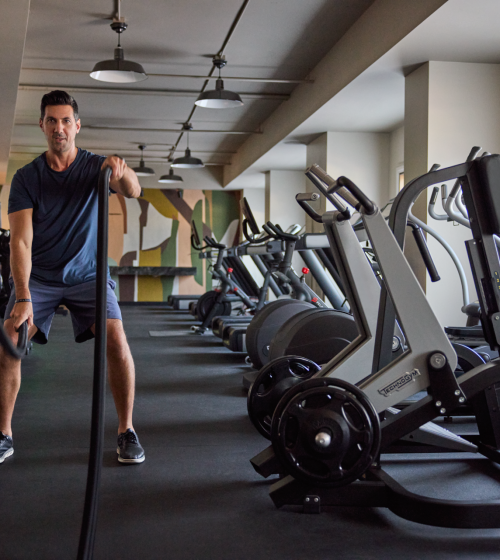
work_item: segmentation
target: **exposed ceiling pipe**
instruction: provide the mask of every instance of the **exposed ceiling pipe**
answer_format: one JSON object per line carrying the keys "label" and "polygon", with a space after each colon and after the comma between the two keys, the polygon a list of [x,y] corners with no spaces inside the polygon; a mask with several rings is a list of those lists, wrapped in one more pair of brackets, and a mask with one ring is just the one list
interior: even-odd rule
{"label": "exposed ceiling pipe", "polygon": [[[180,129],[171,129],[128,127],[111,126],[101,125],[82,125],[81,129],[106,130],[136,132],[178,133]],[[235,131],[213,130],[202,129],[202,130],[197,129],[190,132],[193,133],[204,133],[230,135],[239,135],[262,134],[262,131]],[[22,126],[39,127],[38,123],[30,122],[32,123],[15,123],[15,126]],[[150,142],[148,145],[152,145]]]}
{"label": "exposed ceiling pipe", "polygon": [[[250,0],[244,0],[238,12],[235,17],[219,51],[217,54],[222,56],[238,24],[242,17],[245,10],[248,5]],[[204,84],[199,93],[200,94],[204,92],[209,83],[209,78],[213,76],[216,66],[213,64],[208,77],[205,81]],[[194,104],[190,113],[185,122],[191,122],[193,116],[195,112],[198,107]],[[176,142],[171,151],[172,155],[183,137],[184,131],[182,131],[179,136]]]}
{"label": "exposed ceiling pipe", "polygon": [[[22,156],[31,156],[35,155],[40,154],[46,151],[46,147],[37,151],[11,151],[9,155]],[[144,161],[166,165],[170,165],[170,164],[166,157],[160,156],[162,157],[148,157],[144,159]],[[136,154],[134,156],[131,152],[129,156],[126,152],[121,151],[121,152],[128,163],[132,163],[140,161]],[[231,162],[204,162],[205,166],[222,166],[231,165]],[[118,150],[105,149],[108,151],[112,151],[116,152],[120,150]]]}
{"label": "exposed ceiling pipe", "polygon": [[[84,143],[87,149],[98,152],[115,151],[122,153],[129,151],[132,152],[133,148],[125,147],[101,147]],[[19,149],[23,150],[33,150],[33,152],[47,151],[47,146],[36,146],[21,144],[17,144],[12,146],[13,150],[11,153],[17,153],[14,151]],[[193,153],[220,155],[233,155],[237,152],[228,151],[198,150],[192,150]],[[149,146],[164,146],[162,147],[170,146],[170,144],[148,143],[148,154],[155,153],[153,152],[165,153],[165,149],[149,149]],[[176,152],[185,152],[181,149],[177,149]],[[136,142],[130,142],[130,144],[136,145]],[[145,160],[149,158],[146,156]]]}
{"label": "exposed ceiling pipe", "polygon": [[[285,79],[258,78],[252,77],[242,77],[228,76],[224,75],[224,81],[240,81],[262,83],[293,84],[314,83],[314,80],[310,79],[305,79],[301,80],[297,79],[293,80]],[[210,80],[211,79],[216,80],[217,76],[212,75],[208,76],[204,75],[163,74],[156,73],[148,73],[148,77],[175,78],[198,79]],[[87,74],[88,76],[89,70],[60,69],[23,67],[22,70],[25,71],[60,73]]]}
{"label": "exposed ceiling pipe", "polygon": [[[112,93],[118,95],[144,95],[178,97],[198,97],[199,91],[174,90],[168,89],[140,89],[136,88],[130,89],[111,87],[66,86],[43,84],[44,85],[22,83],[24,84],[19,84],[18,89],[22,91],[44,91],[56,89],[63,89],[66,91],[76,91],[81,93],[98,94],[105,94]],[[280,101],[289,99],[290,95],[286,94],[258,93],[240,93],[241,96],[248,99],[262,100],[263,99]]]}

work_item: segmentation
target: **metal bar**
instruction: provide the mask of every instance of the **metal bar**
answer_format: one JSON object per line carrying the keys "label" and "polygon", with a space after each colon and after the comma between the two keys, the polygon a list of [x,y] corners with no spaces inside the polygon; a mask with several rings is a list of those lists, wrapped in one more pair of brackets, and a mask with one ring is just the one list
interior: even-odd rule
{"label": "metal bar", "polygon": [[[259,83],[295,84],[308,83],[314,83],[314,80],[310,79],[280,79],[264,78],[248,77],[230,76],[224,75],[224,81],[241,81]],[[193,75],[153,73],[147,72],[148,77],[173,78],[200,79],[211,79],[216,80],[219,76],[210,75]],[[59,69],[45,68],[31,68],[25,67],[21,70],[26,71],[51,72],[55,73],[90,74],[90,70]]]}
{"label": "metal bar", "polygon": [[[140,132],[178,133],[182,131],[178,129],[143,128],[135,127],[104,126],[100,125],[82,125],[80,129],[106,130],[110,130]],[[190,131],[190,133],[208,133],[230,135],[239,135],[262,134],[262,131],[235,131],[213,130],[200,130],[199,129]],[[29,126],[39,128],[38,123],[15,123],[15,126]],[[156,144],[148,143],[148,146]]]}
{"label": "metal bar", "polygon": [[306,250],[304,251],[300,251],[300,255],[309,269],[323,292],[335,309],[344,310],[348,309],[345,303],[345,297],[340,290],[326,274],[319,260],[313,252],[312,250]]}
{"label": "metal bar", "polygon": [[[121,152],[123,156],[127,158],[128,163],[133,163],[141,161],[136,154],[132,156],[127,155],[123,150],[120,150],[107,148],[102,151],[111,152]],[[46,151],[46,147],[45,147],[39,151],[11,151],[9,155],[17,155],[24,156],[22,155],[36,156]],[[144,161],[161,164],[170,165],[165,156],[161,158],[157,157],[155,158],[145,158]],[[210,166],[222,166],[231,165],[231,162],[208,162],[204,161],[205,167]],[[168,188],[167,186],[162,188]]]}
{"label": "metal bar", "polygon": [[[139,89],[111,88],[107,87],[101,88],[97,87],[58,85],[42,84],[44,85],[22,83],[18,85],[18,90],[25,91],[41,91],[45,92],[48,90],[63,89],[66,91],[77,91],[81,93],[98,94],[103,94],[112,93],[116,95],[144,95],[159,96],[182,97],[198,97],[200,92],[193,90],[153,89]],[[240,93],[241,98],[254,99],[261,99],[282,101],[290,98],[290,94],[271,94],[267,93],[263,94],[255,93]],[[192,118],[192,113],[188,118],[187,123]]]}
{"label": "metal bar", "polygon": [[[221,152],[209,150],[202,150],[191,149],[192,153],[208,154],[232,155],[237,152],[229,152],[227,151]],[[17,144],[12,147],[18,149],[29,148],[27,149],[46,151],[46,147]],[[96,150],[110,150],[114,148],[106,147],[102,147],[87,145],[87,149]],[[132,152],[132,148],[115,148],[117,151],[126,152]],[[165,153],[166,150],[148,150],[149,153],[154,152],[158,152]],[[148,147],[152,145],[162,145],[167,146],[164,144],[149,144],[148,142]],[[184,152],[184,150],[175,150],[178,152]],[[16,153],[13,149],[11,153]],[[148,158],[144,158],[145,162]],[[136,153],[134,150],[134,154]]]}

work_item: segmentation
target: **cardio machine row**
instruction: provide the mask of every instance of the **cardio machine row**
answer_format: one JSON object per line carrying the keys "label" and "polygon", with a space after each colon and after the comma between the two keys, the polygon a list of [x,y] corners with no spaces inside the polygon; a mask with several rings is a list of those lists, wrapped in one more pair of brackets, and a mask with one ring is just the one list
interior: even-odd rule
{"label": "cardio machine row", "polygon": [[[500,376],[497,357],[500,335],[495,322],[500,316],[500,300],[496,279],[500,273],[497,248],[500,214],[500,202],[497,195],[500,178],[500,156],[485,156],[445,170],[435,170],[409,184],[394,201],[387,224],[377,207],[358,187],[344,177],[335,181],[315,165],[308,172],[308,176],[337,209],[320,216],[308,205],[311,195],[298,195],[298,201],[314,220],[323,223],[339,275],[359,333],[342,351],[322,366],[300,357],[286,358],[279,369],[275,365],[268,384],[263,376],[252,385],[248,400],[250,417],[261,433],[270,439],[273,445],[251,461],[264,477],[278,472],[281,477],[271,488],[271,496],[276,505],[302,505],[306,511],[319,511],[321,505],[377,505],[387,507],[402,517],[423,523],[453,527],[500,527],[500,508],[497,502],[456,503],[417,496],[398,485],[381,467],[381,456],[402,442],[434,447],[438,450],[466,451],[480,454],[499,463],[500,425],[498,416]],[[463,189],[462,215],[468,215],[473,239],[466,243],[479,301],[478,305],[464,305],[464,312],[469,313],[468,327],[450,327],[445,330],[456,342],[451,342],[434,315],[401,250],[413,202],[427,187],[456,178],[453,196]],[[453,414],[464,407],[476,422],[478,434],[458,436],[430,422],[440,416]],[[375,275],[349,221],[349,206],[359,209],[381,275]],[[432,278],[436,271],[422,240],[420,249]],[[393,352],[396,336],[401,340],[400,352]]]}

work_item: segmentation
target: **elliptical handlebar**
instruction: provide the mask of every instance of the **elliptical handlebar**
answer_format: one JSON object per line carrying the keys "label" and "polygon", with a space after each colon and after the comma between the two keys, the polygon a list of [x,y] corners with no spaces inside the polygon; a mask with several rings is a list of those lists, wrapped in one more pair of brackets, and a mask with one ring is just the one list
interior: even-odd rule
{"label": "elliptical handlebar", "polygon": [[432,282],[436,282],[441,279],[434,263],[431,255],[428,248],[424,234],[420,226],[415,223],[411,220],[408,220],[407,225],[412,228],[412,233],[427,270]]}
{"label": "elliptical handlebar", "polygon": [[[438,214],[435,210],[435,204],[437,200],[438,194],[439,196],[440,187],[436,186],[433,189],[429,203],[428,208],[428,212],[431,217],[436,220],[441,221],[449,220],[449,216],[446,214]],[[441,186],[446,188],[446,184]]]}

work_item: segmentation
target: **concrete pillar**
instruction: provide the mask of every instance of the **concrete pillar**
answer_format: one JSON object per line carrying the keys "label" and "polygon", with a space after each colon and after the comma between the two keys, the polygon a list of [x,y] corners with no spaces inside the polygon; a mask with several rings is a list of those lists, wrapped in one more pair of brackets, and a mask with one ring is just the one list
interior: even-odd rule
{"label": "concrete pillar", "polygon": [[[490,152],[497,154],[500,150],[500,107],[498,101],[500,93],[500,65],[446,62],[428,62],[406,77],[405,90],[405,181],[423,174],[436,162],[444,168],[464,161],[473,145],[477,145]],[[456,270],[447,254],[436,241],[428,236],[428,244],[441,276],[440,282],[431,283],[428,277],[425,283],[427,297],[440,321],[443,325],[464,325],[466,319],[460,310],[462,303],[461,288]],[[467,272],[471,300],[477,299],[463,241],[471,237],[469,229],[450,222],[438,222],[429,217],[426,222],[444,237],[457,253]],[[418,202],[415,214],[426,217],[429,193]],[[423,274],[423,266],[419,265],[419,280]],[[439,201],[435,209],[442,214]]]}

